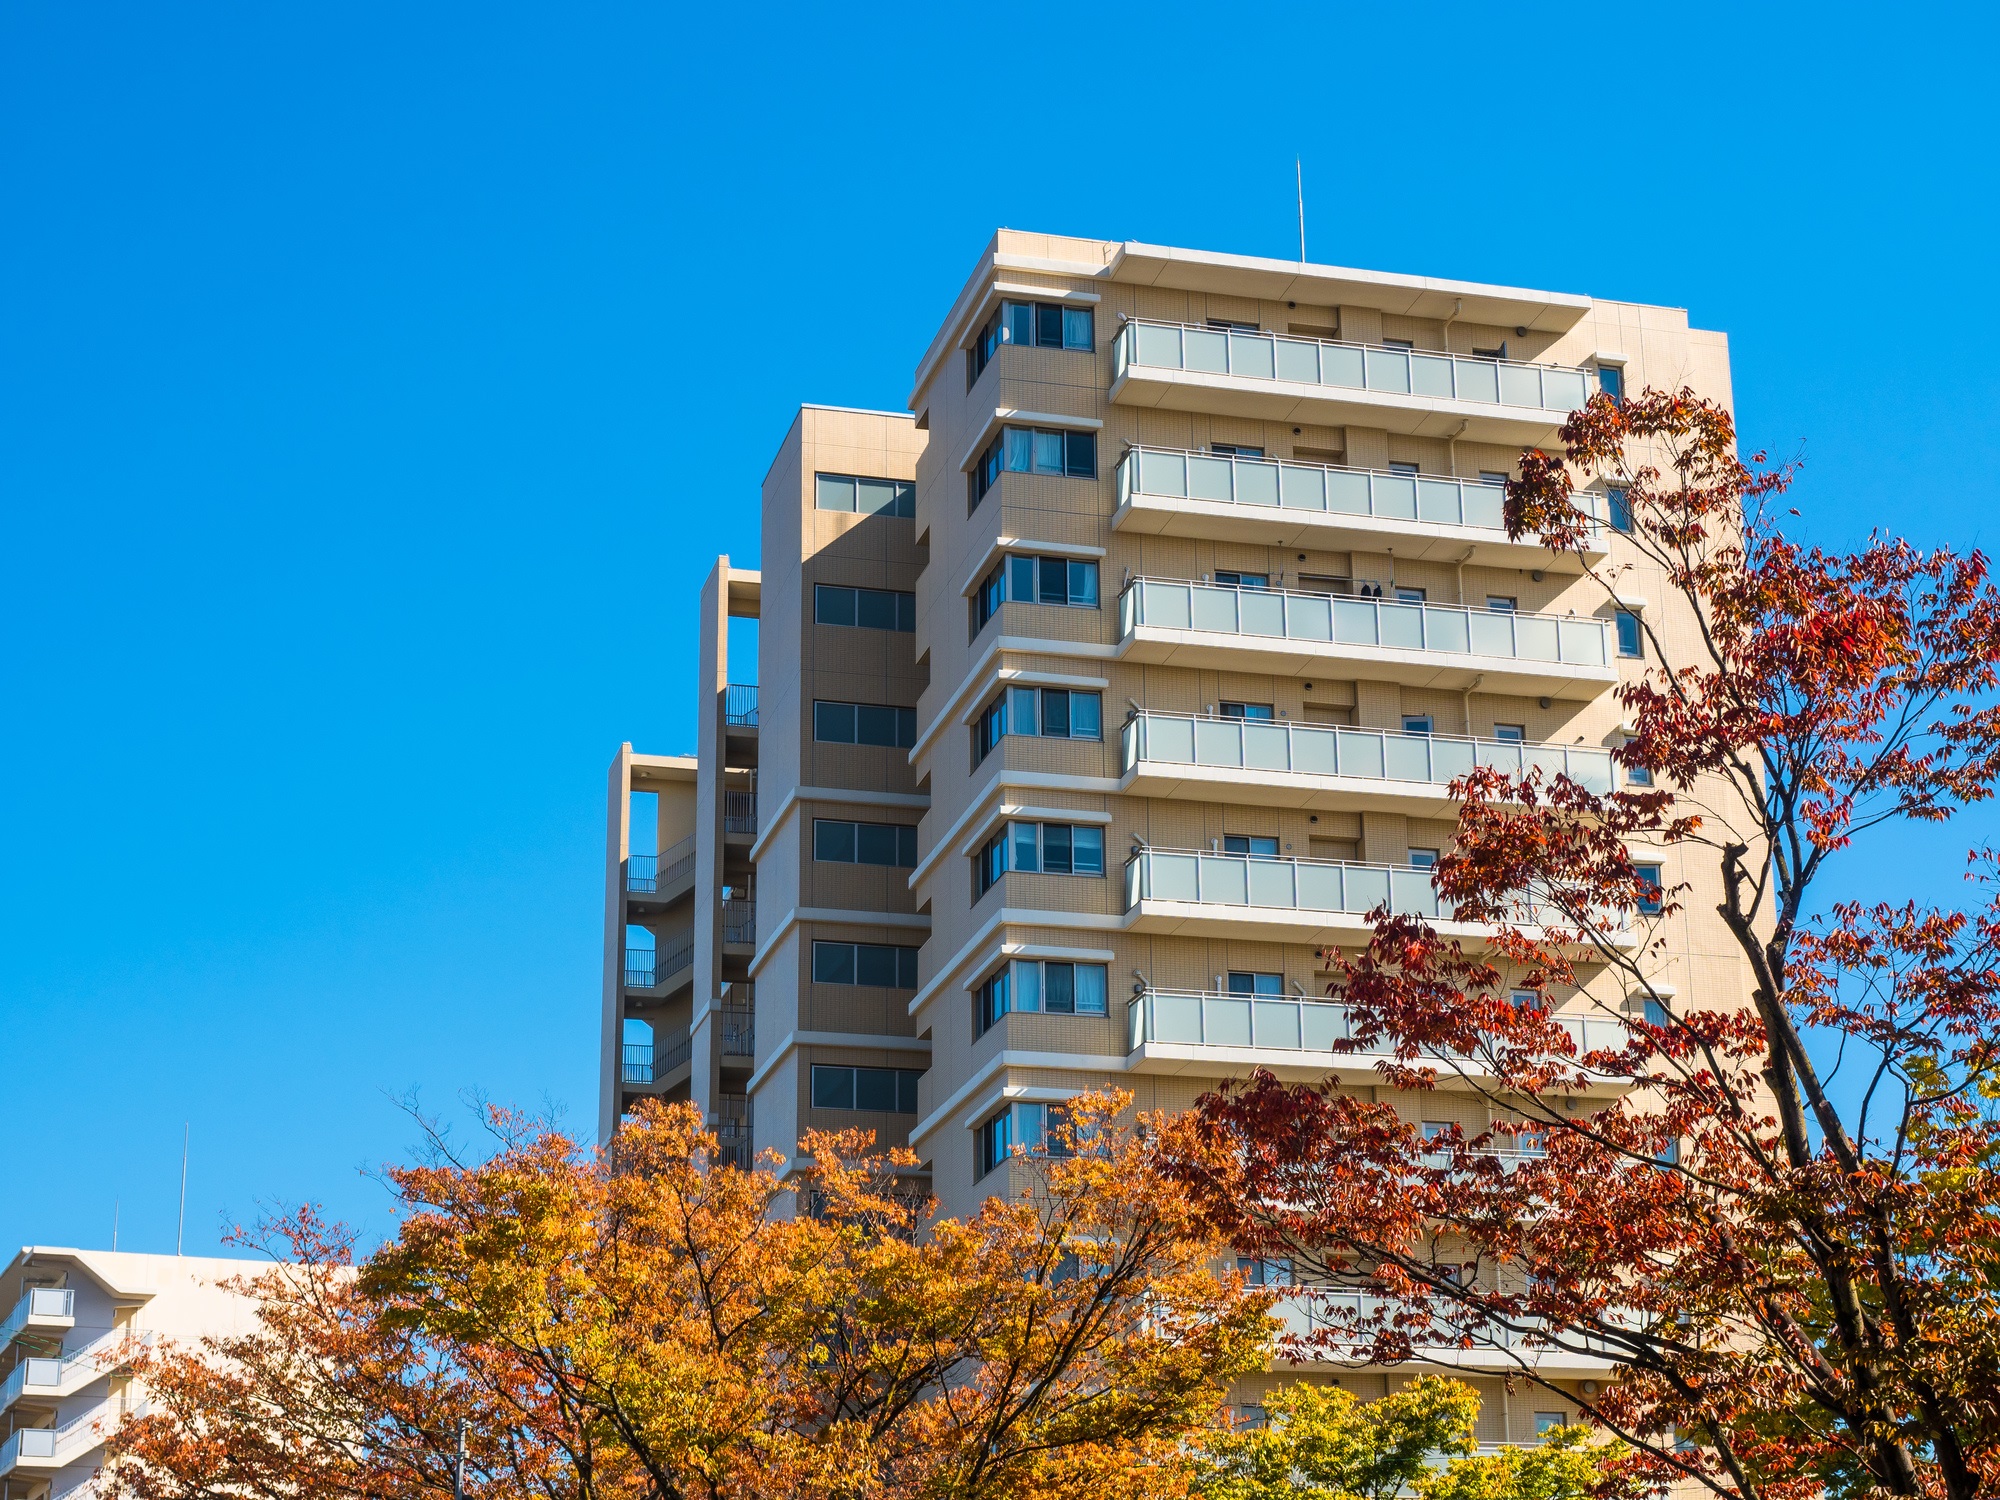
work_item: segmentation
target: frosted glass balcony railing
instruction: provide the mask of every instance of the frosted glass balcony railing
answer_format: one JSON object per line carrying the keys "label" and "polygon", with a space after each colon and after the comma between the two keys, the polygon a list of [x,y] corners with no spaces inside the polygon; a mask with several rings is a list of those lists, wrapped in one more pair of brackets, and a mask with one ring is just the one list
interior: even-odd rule
{"label": "frosted glass balcony railing", "polygon": [[1127,910],[1146,900],[1364,915],[1386,903],[1393,912],[1435,919],[1440,915],[1439,901],[1431,885],[1431,872],[1424,868],[1209,852],[1146,849],[1133,855],[1126,865]]}
{"label": "frosted glass balcony railing", "polygon": [[1318,642],[1464,654],[1602,668],[1611,662],[1609,623],[1596,617],[1545,614],[1205,584],[1181,580],[1137,578],[1127,584],[1120,597],[1120,635],[1127,636],[1140,626]]}
{"label": "frosted glass balcony railing", "polygon": [[17,1302],[5,1320],[0,1323],[0,1349],[11,1343],[31,1319],[61,1319],[74,1317],[74,1291],[70,1289],[41,1287],[28,1289]]}
{"label": "frosted glass balcony railing", "polygon": [[1122,327],[1115,345],[1115,377],[1143,368],[1170,370],[1520,408],[1562,415],[1585,405],[1589,392],[1588,372],[1580,369],[1426,351],[1133,319]]}
{"label": "frosted glass balcony railing", "polygon": [[1611,752],[1602,749],[1258,720],[1221,719],[1147,712],[1128,719],[1121,730],[1121,771],[1129,773],[1143,766],[1193,766],[1408,782],[1443,788],[1480,766],[1491,766],[1513,776],[1538,768],[1547,781],[1564,774],[1597,795],[1612,791]]}

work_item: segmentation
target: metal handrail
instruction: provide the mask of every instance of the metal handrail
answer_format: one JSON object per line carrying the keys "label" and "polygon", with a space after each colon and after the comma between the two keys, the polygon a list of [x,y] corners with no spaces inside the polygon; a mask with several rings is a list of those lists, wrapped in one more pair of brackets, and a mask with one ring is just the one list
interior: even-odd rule
{"label": "metal handrail", "polygon": [[[1589,395],[1589,372],[1584,368],[1268,332],[1209,328],[1205,325],[1126,317],[1114,343],[1114,374],[1121,377],[1132,367],[1188,370],[1188,334],[1203,340],[1201,347],[1211,358],[1193,366],[1193,372],[1461,401],[1508,409],[1566,413],[1583,406]],[[1175,363],[1141,355],[1141,330],[1172,331]],[[1522,399],[1532,380],[1533,400]],[[1212,355],[1221,354],[1220,368],[1214,367]],[[1151,355],[1163,353],[1156,338]]]}
{"label": "metal handrail", "polygon": [[635,893],[654,893],[663,887],[674,883],[693,870],[695,861],[695,835],[689,834],[666,850],[654,855],[629,855],[627,862],[627,891]]}
{"label": "metal handrail", "polygon": [[[1611,666],[1610,621],[1597,617],[1379,598],[1336,596],[1298,590],[1238,587],[1194,580],[1138,575],[1126,580],[1119,598],[1121,638],[1142,626],[1243,636],[1250,639],[1282,639],[1351,646],[1370,646],[1596,667]],[[1524,643],[1524,627],[1533,634]]]}
{"label": "metal handrail", "polygon": [[665,947],[652,950],[650,964],[638,962],[649,950],[628,950],[624,961],[625,983],[628,987],[654,988],[676,973],[692,965],[694,956],[694,934],[690,931],[676,934]]}
{"label": "metal handrail", "polygon": [[[1136,443],[1127,449],[1118,466],[1119,504],[1137,495],[1248,507],[1436,523],[1504,531],[1505,486],[1463,476],[1411,473],[1262,457],[1210,453]],[[1593,491],[1576,491],[1572,498],[1599,527],[1605,523],[1605,497]]]}
{"label": "metal handrail", "polygon": [[734,898],[723,901],[723,942],[728,943],[754,943],[756,927],[754,898]]}
{"label": "metal handrail", "polygon": [[1437,733],[1399,731],[1288,720],[1255,720],[1144,709],[1129,716],[1121,730],[1121,774],[1135,770],[1140,763],[1254,770],[1261,774],[1315,774],[1445,785],[1483,765],[1518,774],[1537,767],[1551,775],[1565,774],[1593,792],[1612,791],[1611,754],[1607,749]]}
{"label": "metal handrail", "polygon": [[[8,1409],[30,1386],[44,1389],[61,1387],[78,1366],[87,1365],[100,1373],[136,1355],[138,1349],[153,1341],[150,1333],[119,1326],[77,1350],[55,1357],[29,1357],[22,1360],[0,1385],[0,1410]],[[107,1360],[107,1355],[125,1355],[116,1361]]]}
{"label": "metal handrail", "polygon": [[725,832],[754,834],[758,831],[757,818],[757,795],[754,790],[747,792],[724,791],[723,796],[723,820]]}
{"label": "metal handrail", "polygon": [[[99,1428],[108,1421],[124,1415],[142,1415],[147,1408],[144,1402],[128,1405],[123,1395],[109,1397],[60,1426],[49,1428],[19,1428],[0,1444],[0,1470],[21,1458],[53,1459],[61,1456],[85,1427]],[[92,1434],[100,1439],[106,1434],[101,1430]]]}
{"label": "metal handrail", "polygon": [[728,1056],[755,1056],[755,1030],[754,1015],[747,1011],[722,1008],[720,1012],[722,1023],[720,1033],[722,1054]]}
{"label": "metal handrail", "polygon": [[758,726],[758,684],[728,684],[725,688],[725,722],[730,725],[754,727]]}
{"label": "metal handrail", "polygon": [[66,1288],[31,1287],[26,1289],[4,1322],[0,1322],[0,1350],[13,1341],[31,1317],[50,1317],[61,1318],[74,1316],[74,1290]]}

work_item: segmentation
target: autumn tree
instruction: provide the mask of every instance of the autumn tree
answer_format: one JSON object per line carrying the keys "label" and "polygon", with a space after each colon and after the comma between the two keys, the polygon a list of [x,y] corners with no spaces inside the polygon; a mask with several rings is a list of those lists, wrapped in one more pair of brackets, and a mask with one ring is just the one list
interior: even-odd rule
{"label": "autumn tree", "polygon": [[[1316,1283],[1376,1294],[1323,1299],[1312,1353],[1359,1361],[1422,1360],[1443,1346],[1494,1350],[1534,1385],[1552,1360],[1600,1359],[1615,1376],[1580,1401],[1589,1420],[1631,1444],[1627,1475],[1759,1500],[1859,1491],[1965,1499],[2000,1487],[2000,1129],[1992,1106],[2000,1025],[1999,917],[1983,857],[1970,910],[1917,903],[1867,836],[1890,826],[1935,823],[1991,795],[2000,757],[2000,605],[1981,554],[1926,553],[1880,534],[1850,553],[1795,542],[1776,523],[1790,473],[1745,465],[1727,413],[1687,393],[1595,398],[1566,423],[1561,456],[1529,452],[1507,498],[1509,531],[1571,553],[1609,600],[1635,566],[1677,606],[1643,610],[1646,668],[1617,689],[1629,729],[1619,790],[1482,768],[1461,783],[1456,843],[1434,872],[1443,907],[1490,936],[1448,941],[1426,921],[1377,912],[1365,951],[1327,954],[1330,991],[1352,1009],[1351,1051],[1384,1054],[1371,1102],[1333,1085],[1287,1086],[1268,1075],[1212,1096],[1165,1141],[1182,1179],[1247,1252],[1292,1258]],[[1748,979],[1715,992],[1664,986],[1661,922],[1698,893]],[[1491,1127],[1421,1136],[1410,1105],[1442,1080],[1483,1097]],[[1631,530],[1605,558],[1578,492],[1594,480],[1623,488]],[[1609,1022],[1587,1051],[1572,1020],[1594,1008]],[[1650,862],[1666,857],[1687,877],[1658,889]],[[1832,901],[1829,881],[1878,897]]]}
{"label": "autumn tree", "polygon": [[556,1131],[496,1112],[497,1149],[479,1162],[456,1157],[437,1136],[430,1160],[387,1173],[402,1212],[397,1236],[356,1265],[349,1241],[307,1213],[272,1227],[272,1246],[287,1263],[258,1280],[259,1331],[152,1358],[143,1370],[152,1405],[115,1436],[112,1484],[128,1500],[188,1500],[221,1494],[291,1500],[401,1499],[448,1494],[462,1426],[467,1496],[578,1500],[682,1500],[686,1497],[975,1497],[1173,1493],[1178,1438],[1214,1418],[1230,1379],[1262,1364],[1270,1323],[1262,1296],[1215,1272],[1221,1247],[1151,1166],[1132,1130],[1115,1119],[1127,1099],[1079,1100],[1052,1151],[1029,1161],[1030,1192],[963,1221],[931,1221],[931,1204],[903,1189],[909,1153],[876,1151],[861,1133],[807,1136],[798,1174],[724,1165],[692,1106],[644,1103],[605,1152],[590,1152]]}
{"label": "autumn tree", "polygon": [[1588,1500],[1611,1489],[1605,1463],[1623,1450],[1591,1441],[1582,1428],[1563,1429],[1541,1446],[1478,1453],[1474,1434],[1481,1403],[1478,1391],[1458,1380],[1427,1375],[1371,1401],[1361,1401],[1340,1386],[1303,1381],[1277,1388],[1264,1398],[1264,1425],[1202,1435],[1190,1443],[1192,1494],[1199,1500],[1393,1500],[1408,1494],[1423,1500]]}

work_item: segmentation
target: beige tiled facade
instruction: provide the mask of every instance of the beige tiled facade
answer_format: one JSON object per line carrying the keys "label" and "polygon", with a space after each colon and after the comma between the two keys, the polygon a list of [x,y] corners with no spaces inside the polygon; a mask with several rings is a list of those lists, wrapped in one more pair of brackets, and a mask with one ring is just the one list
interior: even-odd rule
{"label": "beige tiled facade", "polygon": [[[981,1128],[999,1113],[1114,1082],[1148,1108],[1184,1108],[1219,1079],[1260,1063],[1301,1078],[1337,1070],[1366,1091],[1368,1068],[1302,1044],[1326,1022],[1316,948],[1363,941],[1372,881],[1404,898],[1429,886],[1411,859],[1450,845],[1452,756],[1525,755],[1604,779],[1620,736],[1618,610],[1642,614],[1673,650],[1691,623],[1608,524],[1593,546],[1623,571],[1615,607],[1570,559],[1506,540],[1493,484],[1607,378],[1730,400],[1727,342],[1674,308],[1002,230],[987,248],[918,367],[908,415],[802,408],[763,486],[763,589],[722,562],[704,597],[701,769],[623,752],[613,772],[603,1129],[636,1091],[689,1092],[717,1117],[750,1103],[756,1145],[789,1152],[804,1127],[863,1124],[915,1149],[946,1212],[963,1213],[1008,1183],[1008,1167],[981,1173]],[[628,792],[647,776],[692,779],[689,825],[724,852],[693,874],[697,961],[683,996],[662,1001],[622,985]],[[1665,993],[1741,992],[1740,962],[1698,889],[1650,962]],[[1101,1013],[1014,1010],[981,1024],[979,987],[1006,966],[1099,966],[1071,986]],[[1010,869],[980,893],[977,860],[990,836],[1029,823],[1078,849],[1101,837],[1101,875]],[[693,1031],[688,1069],[647,1085],[618,1084],[618,1034],[626,1016],[661,1013]],[[1095,695],[1097,736],[1009,733],[976,754],[983,711],[1030,689],[1043,721],[1052,695]],[[727,608],[761,614],[759,724],[728,730],[720,618]],[[814,820],[915,825],[914,868],[814,860]],[[923,1071],[895,1112],[813,1107],[813,1067]],[[814,702],[913,708],[908,749],[816,741]],[[913,594],[913,630],[814,624],[815,584]],[[921,949],[895,986],[815,982],[814,943]],[[702,1061],[703,1023],[747,980],[755,990],[755,1056],[736,1069]],[[910,516],[819,509],[816,475],[915,482]],[[756,773],[755,844],[720,839],[710,762]],[[1066,602],[1010,597],[981,613],[980,586],[1013,557],[1071,577]],[[724,883],[756,887],[753,950],[701,944]],[[1609,1026],[1634,1003],[1600,972],[1564,1007],[1577,1021]],[[1476,1095],[1444,1089],[1420,1105],[1425,1119],[1484,1125]],[[1535,1419],[1499,1404],[1484,1420],[1496,1440]],[[1029,337],[973,351],[995,318]],[[997,439],[1002,467],[982,494],[972,475]],[[1261,983],[1264,1005],[1227,995]]]}

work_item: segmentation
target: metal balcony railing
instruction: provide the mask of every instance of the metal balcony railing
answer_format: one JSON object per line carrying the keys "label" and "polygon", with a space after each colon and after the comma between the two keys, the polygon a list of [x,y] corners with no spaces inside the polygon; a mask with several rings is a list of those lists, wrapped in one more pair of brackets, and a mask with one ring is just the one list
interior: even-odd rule
{"label": "metal balcony railing", "polygon": [[758,830],[757,793],[752,791],[724,791],[723,796],[723,821],[725,832],[755,835]]}
{"label": "metal balcony railing", "polygon": [[748,1095],[723,1093],[717,1095],[714,1108],[715,1120],[712,1128],[717,1136],[725,1141],[740,1140],[747,1143],[751,1135],[752,1119],[752,1102]]}
{"label": "metal balcony railing", "polygon": [[[1135,1051],[1147,1043],[1220,1048],[1248,1048],[1277,1051],[1329,1052],[1354,1036],[1351,1008],[1341,1003],[1282,995],[1258,995],[1151,987],[1135,997],[1128,1009],[1128,1050]],[[1556,1022],[1569,1034],[1579,1055],[1594,1051],[1623,1049],[1630,1037],[1624,1024],[1612,1018],[1559,1017]],[[1463,1054],[1440,1049],[1435,1056],[1463,1061]]]}
{"label": "metal balcony railing", "polygon": [[1186,580],[1134,578],[1120,594],[1121,638],[1142,626],[1169,629],[1599,667],[1612,663],[1610,622],[1593,616],[1558,615],[1210,584]]}
{"label": "metal balcony railing", "polygon": [[1128,773],[1143,765],[1212,767],[1266,773],[1332,776],[1415,783],[1442,788],[1483,765],[1514,775],[1538,768],[1548,780],[1564,774],[1594,793],[1609,794],[1613,786],[1611,754],[1607,749],[1263,720],[1228,719],[1147,711],[1127,719],[1121,732],[1121,770]]}
{"label": "metal balcony railing", "polygon": [[668,940],[667,944],[654,950],[628,950],[624,962],[625,984],[629,987],[653,989],[692,964],[694,952],[694,937],[691,931],[677,934]]}
{"label": "metal balcony railing", "polygon": [[758,686],[754,684],[727,684],[725,691],[725,722],[730,725],[754,727],[758,726]]}
{"label": "metal balcony railing", "polygon": [[726,1056],[753,1057],[755,1053],[755,1032],[754,1013],[724,1006],[719,1013],[720,1052]]}
{"label": "metal balcony railing", "polygon": [[625,1044],[622,1049],[621,1064],[621,1082],[636,1084],[648,1084],[655,1080],[654,1047],[650,1044]]}
{"label": "metal balcony railing", "polygon": [[723,901],[723,942],[730,944],[754,944],[756,936],[755,898],[731,898]]}
{"label": "metal balcony railing", "polygon": [[4,1321],[0,1321],[0,1350],[11,1343],[31,1319],[57,1319],[74,1317],[74,1290],[62,1288],[34,1287],[25,1291]]}
{"label": "metal balcony railing", "polygon": [[[1189,500],[1292,512],[1462,526],[1504,533],[1505,485],[1448,476],[1422,475],[1150,447],[1133,447],[1117,468],[1120,505],[1137,496]],[[1577,492],[1576,504],[1601,522],[1604,514],[1603,497],[1591,492]]]}
{"label": "metal balcony railing", "polygon": [[692,871],[695,859],[695,837],[689,835],[658,855],[628,855],[626,888],[628,892],[649,894],[671,885]]}
{"label": "metal balcony railing", "polygon": [[1589,373],[1582,369],[1473,356],[1145,320],[1128,320],[1115,342],[1114,379],[1140,368],[1186,371],[1253,381],[1272,381],[1459,401],[1563,415],[1584,405],[1589,393]]}

